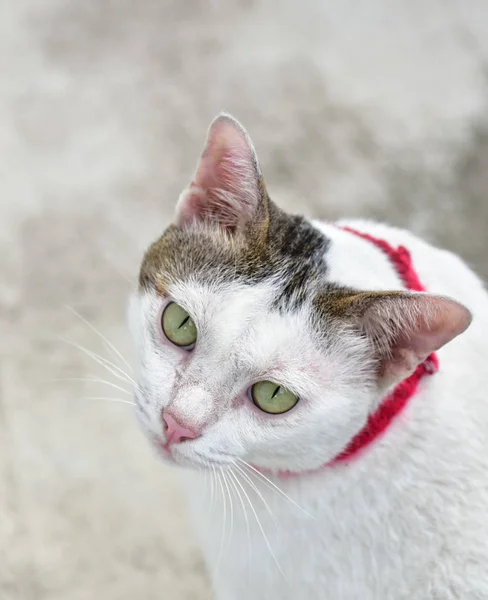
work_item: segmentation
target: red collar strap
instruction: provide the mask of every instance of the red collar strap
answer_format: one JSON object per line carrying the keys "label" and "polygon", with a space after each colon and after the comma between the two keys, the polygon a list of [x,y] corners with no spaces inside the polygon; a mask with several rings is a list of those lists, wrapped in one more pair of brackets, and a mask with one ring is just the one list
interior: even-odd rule
{"label": "red collar strap", "polygon": [[[415,394],[422,379],[426,376],[434,374],[439,368],[438,358],[433,352],[424,362],[419,365],[412,375],[399,383],[393,390],[389,396],[385,398],[376,411],[370,415],[364,428],[355,435],[344,450],[328,464],[331,465],[348,461],[356,457],[385,431],[406,406],[408,402]],[[421,292],[425,290],[413,266],[411,256],[408,250],[402,246],[395,248],[385,241],[348,227],[342,227],[342,229],[372,243],[388,257],[401,279],[406,289],[412,291]],[[280,476],[289,476],[294,474],[290,472],[281,472]]]}

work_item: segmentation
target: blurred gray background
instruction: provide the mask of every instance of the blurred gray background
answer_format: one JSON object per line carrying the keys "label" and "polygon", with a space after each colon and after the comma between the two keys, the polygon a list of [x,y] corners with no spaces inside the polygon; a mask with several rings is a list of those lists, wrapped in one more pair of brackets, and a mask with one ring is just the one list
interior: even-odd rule
{"label": "blurred gray background", "polygon": [[386,219],[458,252],[484,276],[488,277],[486,230],[488,223],[488,3],[484,0],[373,0],[369,2],[312,0],[174,0],[1,0],[0,5],[0,321],[1,332],[0,395],[0,600],[179,600],[210,599],[205,571],[172,474],[155,461],[137,428],[129,405],[90,398],[109,397],[131,400],[123,391],[85,379],[103,378],[130,389],[68,342],[84,346],[126,368],[90,327],[64,307],[69,304],[112,341],[125,356],[131,356],[125,322],[125,306],[143,249],[169,222],[178,193],[191,177],[210,119],[223,108],[243,121],[254,139],[272,197],[284,207],[322,218],[350,215]]}

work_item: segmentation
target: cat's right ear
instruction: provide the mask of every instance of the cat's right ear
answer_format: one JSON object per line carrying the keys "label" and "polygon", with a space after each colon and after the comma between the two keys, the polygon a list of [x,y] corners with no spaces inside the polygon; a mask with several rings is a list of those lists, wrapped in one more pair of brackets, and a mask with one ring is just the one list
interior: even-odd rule
{"label": "cat's right ear", "polygon": [[197,222],[207,222],[214,223],[228,231],[243,229],[258,213],[263,206],[267,197],[264,183],[254,148],[246,131],[234,118],[226,114],[220,114],[210,125],[204,150],[197,167],[193,180],[187,189],[180,196],[176,210],[176,224],[180,226]]}

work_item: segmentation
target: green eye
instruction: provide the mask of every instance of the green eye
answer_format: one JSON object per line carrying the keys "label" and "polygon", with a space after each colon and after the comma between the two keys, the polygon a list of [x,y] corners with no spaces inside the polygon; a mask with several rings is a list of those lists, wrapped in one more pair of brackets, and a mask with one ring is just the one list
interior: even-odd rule
{"label": "green eye", "polygon": [[264,412],[272,414],[282,414],[292,409],[298,403],[298,397],[282,386],[270,381],[264,381],[254,384],[251,388],[251,396],[254,404]]}
{"label": "green eye", "polygon": [[174,344],[181,347],[188,347],[194,345],[197,339],[197,330],[194,321],[184,309],[176,303],[172,302],[167,306],[163,312],[161,322],[163,331],[167,338]]}

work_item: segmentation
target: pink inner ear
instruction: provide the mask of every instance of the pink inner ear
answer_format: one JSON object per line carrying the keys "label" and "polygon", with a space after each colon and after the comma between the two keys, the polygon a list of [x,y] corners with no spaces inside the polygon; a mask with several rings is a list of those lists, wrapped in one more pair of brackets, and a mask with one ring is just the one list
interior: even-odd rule
{"label": "pink inner ear", "polygon": [[260,175],[255,154],[248,136],[238,123],[230,117],[224,115],[217,118],[210,127],[205,148],[197,168],[193,181],[180,197],[177,208],[177,224],[181,225],[189,222],[207,220],[216,222],[222,227],[232,229],[244,224],[254,215],[260,199],[259,182]]}
{"label": "pink inner ear", "polygon": [[471,321],[471,313],[462,305],[449,299],[425,295],[417,296],[419,304],[417,308],[419,314],[414,319],[414,323],[411,324],[411,335],[406,338],[411,347],[419,356],[423,360],[431,353],[436,351],[466,330]]}

